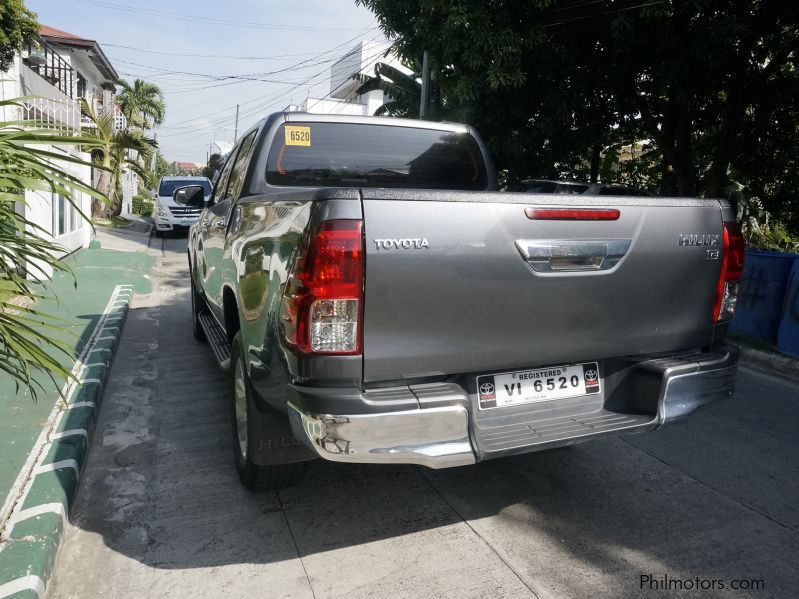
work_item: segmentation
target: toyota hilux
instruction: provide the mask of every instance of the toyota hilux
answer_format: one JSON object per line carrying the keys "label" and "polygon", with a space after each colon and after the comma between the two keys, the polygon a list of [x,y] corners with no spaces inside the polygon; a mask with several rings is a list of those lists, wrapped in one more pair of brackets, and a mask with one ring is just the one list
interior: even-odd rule
{"label": "toyota hilux", "polygon": [[412,464],[441,468],[579,443],[605,436],[650,431],[680,420],[700,406],[732,395],[738,353],[724,341],[735,306],[744,255],[743,240],[728,202],[717,199],[539,194],[499,192],[494,168],[480,136],[470,126],[385,118],[278,113],[266,117],[240,139],[219,175],[209,202],[190,232],[188,253],[195,338],[208,342],[220,366],[229,373],[235,459],[242,481],[249,487],[280,487],[293,483],[311,458],[353,463]]}

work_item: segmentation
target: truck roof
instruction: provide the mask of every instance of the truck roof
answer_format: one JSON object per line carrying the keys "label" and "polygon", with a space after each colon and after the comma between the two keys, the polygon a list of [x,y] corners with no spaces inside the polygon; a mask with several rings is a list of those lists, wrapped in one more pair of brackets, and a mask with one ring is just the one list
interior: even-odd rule
{"label": "truck roof", "polygon": [[286,122],[334,122],[341,123],[387,125],[408,128],[426,129],[450,131],[454,133],[472,133],[472,128],[464,124],[449,122],[441,122],[391,117],[347,115],[336,115],[320,114],[304,112],[291,111],[282,113]]}

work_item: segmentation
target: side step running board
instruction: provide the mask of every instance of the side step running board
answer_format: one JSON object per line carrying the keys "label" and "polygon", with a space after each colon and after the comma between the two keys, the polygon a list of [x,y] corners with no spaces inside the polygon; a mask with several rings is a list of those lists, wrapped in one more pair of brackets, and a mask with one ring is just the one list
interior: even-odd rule
{"label": "side step running board", "polygon": [[220,366],[224,371],[228,371],[230,368],[231,348],[224,330],[220,327],[212,316],[205,310],[197,316],[201,326],[205,333],[210,346]]}

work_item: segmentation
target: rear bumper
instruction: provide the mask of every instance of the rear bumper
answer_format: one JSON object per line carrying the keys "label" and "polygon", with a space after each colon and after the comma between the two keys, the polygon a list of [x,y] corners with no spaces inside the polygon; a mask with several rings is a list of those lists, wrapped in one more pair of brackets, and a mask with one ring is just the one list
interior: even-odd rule
{"label": "rear bumper", "polygon": [[444,468],[475,463],[475,456],[469,439],[468,414],[465,408],[458,406],[411,410],[368,415],[364,414],[341,416],[310,414],[289,403],[289,417],[295,437],[303,442],[321,457],[332,461],[366,463],[403,463],[418,464],[434,468]]}
{"label": "rear bumper", "polygon": [[[508,434],[523,440],[514,445],[503,445],[501,450],[489,451],[478,427],[470,425],[471,396],[460,386],[449,382],[367,392],[325,389],[290,386],[289,417],[294,436],[321,457],[330,461],[364,463],[408,463],[440,468],[471,464],[483,459],[568,445],[605,436],[652,430],[662,425],[681,420],[701,406],[733,395],[738,350],[726,346],[711,354],[696,354],[686,357],[637,361],[631,363],[626,377],[635,393],[653,395],[645,402],[657,407],[648,414],[630,414],[612,407],[610,402],[598,412],[576,419],[570,416],[558,425],[552,417],[542,425],[531,422],[514,422]],[[337,408],[336,413],[327,413],[326,404]],[[635,397],[630,405],[642,405]]]}

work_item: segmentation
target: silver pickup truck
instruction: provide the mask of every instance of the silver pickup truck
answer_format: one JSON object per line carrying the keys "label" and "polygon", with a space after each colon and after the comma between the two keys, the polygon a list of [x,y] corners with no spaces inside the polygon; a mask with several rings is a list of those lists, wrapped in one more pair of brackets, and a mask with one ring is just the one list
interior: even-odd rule
{"label": "silver pickup truck", "polygon": [[[394,119],[278,113],[266,118],[240,139],[221,172],[208,205],[190,232],[188,253],[195,338],[208,342],[221,367],[231,375],[235,459],[245,486],[271,489],[294,483],[310,458],[367,463],[412,463],[440,469],[493,458],[569,445],[608,435],[649,431],[680,419],[703,404],[732,395],[737,353],[723,342],[735,307],[744,244],[728,203],[714,199],[544,195],[498,192],[495,171],[479,136],[469,126]],[[176,191],[184,205],[199,191],[188,186]]]}

